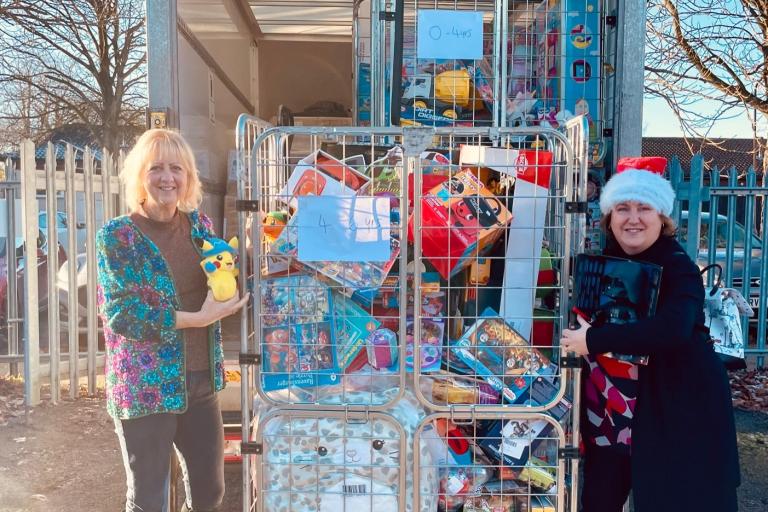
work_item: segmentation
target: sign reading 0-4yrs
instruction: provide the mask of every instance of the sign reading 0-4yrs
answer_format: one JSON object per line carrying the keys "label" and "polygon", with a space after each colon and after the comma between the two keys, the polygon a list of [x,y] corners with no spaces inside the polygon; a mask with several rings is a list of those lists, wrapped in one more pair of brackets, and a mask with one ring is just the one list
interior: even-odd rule
{"label": "sign reading 0-4yrs", "polygon": [[419,10],[417,21],[417,59],[483,59],[483,16],[481,12],[473,11],[429,10]]}

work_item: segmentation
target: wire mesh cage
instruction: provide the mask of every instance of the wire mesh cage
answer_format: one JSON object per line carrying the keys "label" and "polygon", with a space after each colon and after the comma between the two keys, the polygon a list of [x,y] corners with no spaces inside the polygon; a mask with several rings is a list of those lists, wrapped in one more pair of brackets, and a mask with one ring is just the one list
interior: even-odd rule
{"label": "wire mesh cage", "polygon": [[[240,222],[248,227],[244,286],[254,291],[254,306],[243,323],[245,356],[254,364],[255,374],[246,387],[257,391],[256,408],[276,405],[283,415],[320,414],[368,419],[375,411],[390,414],[407,404],[417,403],[420,421],[429,409],[450,414],[492,412],[502,419],[541,411],[537,419],[568,416],[575,397],[556,341],[568,315],[565,295],[571,258],[583,245],[579,219],[586,179],[586,121],[582,117],[570,120],[564,133],[550,128],[268,128],[253,141],[246,171],[241,174],[241,197],[251,210]],[[436,465],[427,462],[419,482],[420,510],[439,510],[440,493]],[[272,499],[258,493],[270,489],[304,511],[287,491],[267,486],[265,461],[256,459],[255,499]],[[243,425],[252,425],[261,452],[266,454],[272,441],[260,439],[272,432],[263,418],[252,419],[245,405]],[[298,150],[285,142],[292,136],[303,136],[310,144]],[[329,494],[341,494],[328,503],[343,503],[346,495],[341,485]],[[323,432],[343,432],[345,423],[323,426]],[[404,459],[406,472],[418,466]],[[410,510],[407,501],[396,510]],[[478,438],[494,434],[480,430]]]}
{"label": "wire mesh cage", "polygon": [[[257,510],[270,512],[293,511],[407,512],[426,509],[413,506],[415,474],[414,434],[427,412],[411,393],[407,393],[386,414],[373,412],[273,410],[253,422],[253,438],[260,448],[261,454],[255,457],[251,486],[253,503],[257,504]],[[435,468],[426,468],[422,473],[419,491],[426,496],[427,510],[437,510],[437,474]],[[432,464],[431,453],[424,447],[418,458]]]}
{"label": "wire mesh cage", "polygon": [[434,408],[445,410],[465,407],[547,409],[563,398],[564,388],[556,341],[567,317],[567,294],[570,260],[579,247],[578,219],[568,208],[580,180],[568,139],[542,131],[535,146],[526,145],[516,131],[500,132],[499,148],[482,144],[482,140],[467,141],[443,155],[445,164],[439,165],[420,158],[415,167],[413,212],[409,222],[409,240],[413,241],[415,267],[422,271],[414,273],[414,302],[419,305],[413,327],[415,370],[420,396]]}
{"label": "wire mesh cage", "polygon": [[[358,73],[359,89],[373,92],[365,98],[377,124],[437,126],[561,127],[568,119],[582,114],[589,124],[590,163],[602,168],[611,134],[605,130],[613,120],[613,114],[607,107],[606,98],[613,98],[616,29],[612,2],[605,0],[402,0],[371,0],[371,30],[356,40],[358,53],[370,54],[370,61]],[[460,17],[476,14],[474,26]],[[440,34],[437,45],[424,44],[435,39],[434,34]]]}
{"label": "wire mesh cage", "polygon": [[476,512],[490,510],[508,512],[543,512],[565,510],[570,484],[570,466],[563,455],[569,451],[566,442],[566,431],[560,421],[568,415],[569,407],[559,406],[547,414],[494,415],[490,414],[434,414],[424,421],[415,435],[416,454],[427,454],[428,458],[416,460],[417,482],[437,478],[437,495],[421,494],[422,485],[418,486],[415,498],[422,510],[436,510],[430,506],[437,501],[437,510],[445,512]]}

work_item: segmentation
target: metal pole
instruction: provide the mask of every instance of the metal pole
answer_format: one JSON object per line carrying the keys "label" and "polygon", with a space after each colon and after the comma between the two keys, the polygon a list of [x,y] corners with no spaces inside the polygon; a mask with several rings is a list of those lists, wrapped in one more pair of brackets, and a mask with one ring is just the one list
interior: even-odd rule
{"label": "metal pole", "polygon": [[[72,400],[77,398],[79,385],[78,358],[79,354],[79,314],[77,276],[77,258],[76,256],[68,262],[67,289],[67,312],[69,367],[69,379],[70,383],[69,396]],[[65,197],[65,205],[67,222],[68,226],[77,226],[76,209],[75,170],[75,158],[72,146],[68,144],[65,150],[64,168],[66,188]],[[71,254],[77,254],[76,230],[70,228],[68,232],[68,249]]]}
{"label": "metal pole", "polygon": [[646,15],[645,0],[626,0],[618,2],[617,31],[617,59],[616,80],[620,85],[614,98],[615,105],[614,144],[614,163],[619,157],[640,155],[642,151],[642,119],[644,68],[644,46]]}
{"label": "metal pole", "polygon": [[36,176],[35,146],[31,140],[24,140],[21,147],[21,163],[22,223],[24,234],[24,258],[25,292],[24,319],[25,327],[24,350],[24,369],[25,401],[27,406],[33,406],[40,403],[39,363],[39,342],[38,263],[37,242],[39,233]]}
{"label": "metal pole", "polygon": [[168,114],[167,121],[167,127],[180,127],[179,111],[178,60],[177,0],[146,0],[147,60],[147,77],[149,106],[150,110],[166,110]]}
{"label": "metal pole", "polygon": [[87,309],[87,351],[88,393],[95,396],[96,390],[96,353],[98,342],[96,305],[96,260],[95,243],[91,242],[95,240],[96,222],[95,211],[94,172],[93,174],[94,158],[90,148],[86,147],[83,157],[86,221],[86,261],[87,281],[86,285],[87,297],[86,305]]}
{"label": "metal pole", "polygon": [[[16,188],[7,189],[6,197],[7,199],[8,238],[6,243],[7,251],[7,273],[8,277],[7,288],[7,327],[9,355],[19,355],[19,323],[17,275],[18,263],[15,244],[16,238],[16,229],[17,225],[15,204],[16,198]],[[19,371],[18,364],[14,362],[10,364],[10,371],[11,375],[18,375]],[[10,276],[14,276],[13,280]]]}
{"label": "metal pole", "polygon": [[49,141],[47,149],[45,166],[46,180],[48,257],[47,285],[48,295],[48,339],[50,359],[49,368],[50,368],[51,402],[58,403],[60,396],[60,377],[59,373],[60,353],[60,346],[59,305],[57,289],[57,271],[59,267],[58,252],[59,246],[57,228],[58,222],[56,200],[56,154],[54,144]]}

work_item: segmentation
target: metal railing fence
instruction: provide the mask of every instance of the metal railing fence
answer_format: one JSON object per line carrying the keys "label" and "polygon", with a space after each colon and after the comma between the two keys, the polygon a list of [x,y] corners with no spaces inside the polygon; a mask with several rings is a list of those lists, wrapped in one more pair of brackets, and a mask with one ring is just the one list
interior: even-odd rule
{"label": "metal railing fence", "polygon": [[[702,155],[694,155],[689,172],[685,172],[677,159],[673,158],[670,164],[670,177],[678,198],[672,217],[679,225],[679,237],[689,255],[701,267],[717,262],[723,269],[723,281],[726,286],[738,289],[749,302],[755,312],[752,318],[742,317],[742,329],[749,341],[744,350],[748,358],[753,358],[758,367],[764,367],[767,352],[766,343],[766,296],[768,292],[768,246],[764,230],[768,223],[768,210],[765,206],[768,189],[765,175],[750,167],[745,173],[732,167],[726,170],[717,169],[705,170]],[[711,286],[713,277],[709,276],[707,285]]]}
{"label": "metal railing fence", "polygon": [[17,373],[19,363],[23,363],[26,404],[31,406],[40,403],[42,377],[50,376],[51,402],[60,400],[62,374],[69,379],[69,398],[78,397],[81,369],[86,372],[89,394],[96,394],[98,368],[103,367],[104,356],[96,307],[96,270],[95,233],[104,223],[125,209],[117,173],[123,157],[113,158],[106,150],[100,154],[89,148],[83,150],[68,144],[62,146],[49,143],[44,149],[36,148],[32,141],[24,140],[19,148],[19,183],[8,181],[1,188],[6,196],[7,267],[7,291],[5,309],[6,353],[0,352],[0,363],[8,363],[10,372]]}

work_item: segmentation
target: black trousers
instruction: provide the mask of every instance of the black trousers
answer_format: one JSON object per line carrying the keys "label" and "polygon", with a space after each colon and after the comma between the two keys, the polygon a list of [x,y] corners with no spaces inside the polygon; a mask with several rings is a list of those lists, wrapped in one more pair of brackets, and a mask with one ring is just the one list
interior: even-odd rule
{"label": "black trousers", "polygon": [[583,482],[581,504],[581,512],[621,512],[631,490],[631,459],[629,453],[624,453],[612,447],[598,447],[587,443],[584,461]]}
{"label": "black trousers", "polygon": [[167,493],[169,477],[171,450],[176,450],[182,470],[185,487],[187,509],[206,511],[216,510],[221,504],[224,494],[223,426],[218,398],[211,390],[210,378],[207,371],[187,373],[188,409],[180,414],[161,413],[127,420],[114,420],[121,447],[127,477],[126,512],[168,512]]}

